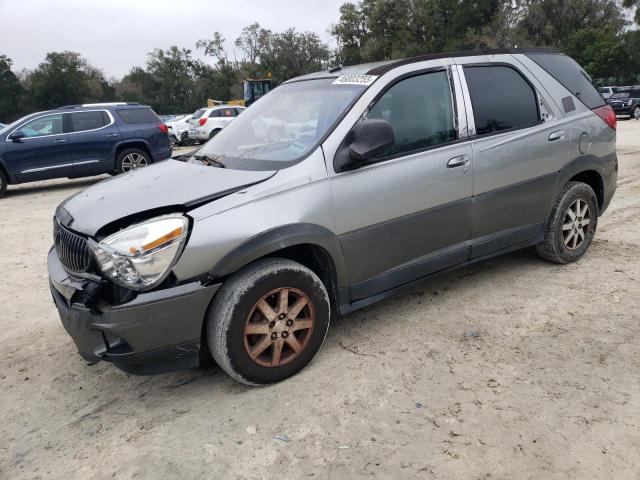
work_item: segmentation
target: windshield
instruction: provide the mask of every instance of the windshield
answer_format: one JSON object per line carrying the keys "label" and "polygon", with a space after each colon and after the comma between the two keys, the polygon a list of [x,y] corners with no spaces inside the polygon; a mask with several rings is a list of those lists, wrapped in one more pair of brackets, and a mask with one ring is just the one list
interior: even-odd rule
{"label": "windshield", "polygon": [[214,159],[227,168],[243,170],[276,170],[289,167],[308,155],[320,142],[353,103],[367,87],[362,85],[334,84],[334,78],[295,82],[283,85],[273,90],[246,110],[197,152],[199,157],[206,156]]}
{"label": "windshield", "polygon": [[29,116],[25,116],[15,121],[10,124],[5,125],[4,127],[0,128],[0,135],[6,133],[10,130],[15,127]]}

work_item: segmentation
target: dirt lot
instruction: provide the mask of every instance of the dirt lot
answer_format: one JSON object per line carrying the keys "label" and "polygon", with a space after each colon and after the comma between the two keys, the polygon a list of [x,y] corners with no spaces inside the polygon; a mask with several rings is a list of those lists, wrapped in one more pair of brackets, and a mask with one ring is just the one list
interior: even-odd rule
{"label": "dirt lot", "polygon": [[48,291],[45,257],[51,243],[51,219],[55,206],[71,193],[95,181],[57,181],[14,187],[0,203],[0,270],[4,276],[0,286],[0,479],[205,478],[225,479],[292,478],[561,479],[640,479],[640,122],[625,121],[619,125],[619,189],[587,256],[576,265],[558,266],[539,261],[530,251],[516,253],[431,280],[414,293],[388,300],[334,322],[322,351],[310,366],[293,379],[268,388],[252,389],[236,384],[218,370],[194,370],[152,377],[131,377],[104,363],[89,367],[80,358],[59,321]]}

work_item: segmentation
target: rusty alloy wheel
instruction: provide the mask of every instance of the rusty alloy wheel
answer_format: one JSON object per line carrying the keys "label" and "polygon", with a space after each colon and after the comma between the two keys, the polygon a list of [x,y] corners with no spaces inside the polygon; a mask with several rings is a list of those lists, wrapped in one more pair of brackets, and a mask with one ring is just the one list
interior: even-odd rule
{"label": "rusty alloy wheel", "polygon": [[277,367],[287,364],[299,356],[303,352],[311,337],[315,321],[315,315],[313,306],[308,296],[301,291],[291,287],[283,287],[271,291],[255,303],[246,319],[244,327],[244,348],[248,356],[257,364],[266,367]]}

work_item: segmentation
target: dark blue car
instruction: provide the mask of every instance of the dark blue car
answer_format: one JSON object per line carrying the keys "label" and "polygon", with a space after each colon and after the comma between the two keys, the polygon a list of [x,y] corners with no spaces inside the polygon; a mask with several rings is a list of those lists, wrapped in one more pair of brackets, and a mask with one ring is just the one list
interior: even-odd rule
{"label": "dark blue car", "polygon": [[108,173],[122,173],[145,166],[156,161],[171,158],[171,147],[167,127],[150,107],[132,103],[111,103],[62,107],[56,110],[34,113],[0,129],[0,198],[5,192],[8,185],[57,178],[76,178]]}

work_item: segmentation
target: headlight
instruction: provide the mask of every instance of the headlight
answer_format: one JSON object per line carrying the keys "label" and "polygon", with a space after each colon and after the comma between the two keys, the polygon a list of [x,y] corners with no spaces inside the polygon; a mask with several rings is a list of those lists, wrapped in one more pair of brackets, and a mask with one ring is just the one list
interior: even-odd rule
{"label": "headlight", "polygon": [[631,106],[633,103],[633,99],[630,99],[627,103],[628,106]]}
{"label": "headlight", "polygon": [[164,280],[180,254],[188,231],[188,221],[183,215],[170,215],[160,217],[129,227],[110,236],[99,243],[89,242],[100,269],[107,278],[120,285],[135,290],[147,290],[156,286]]}

